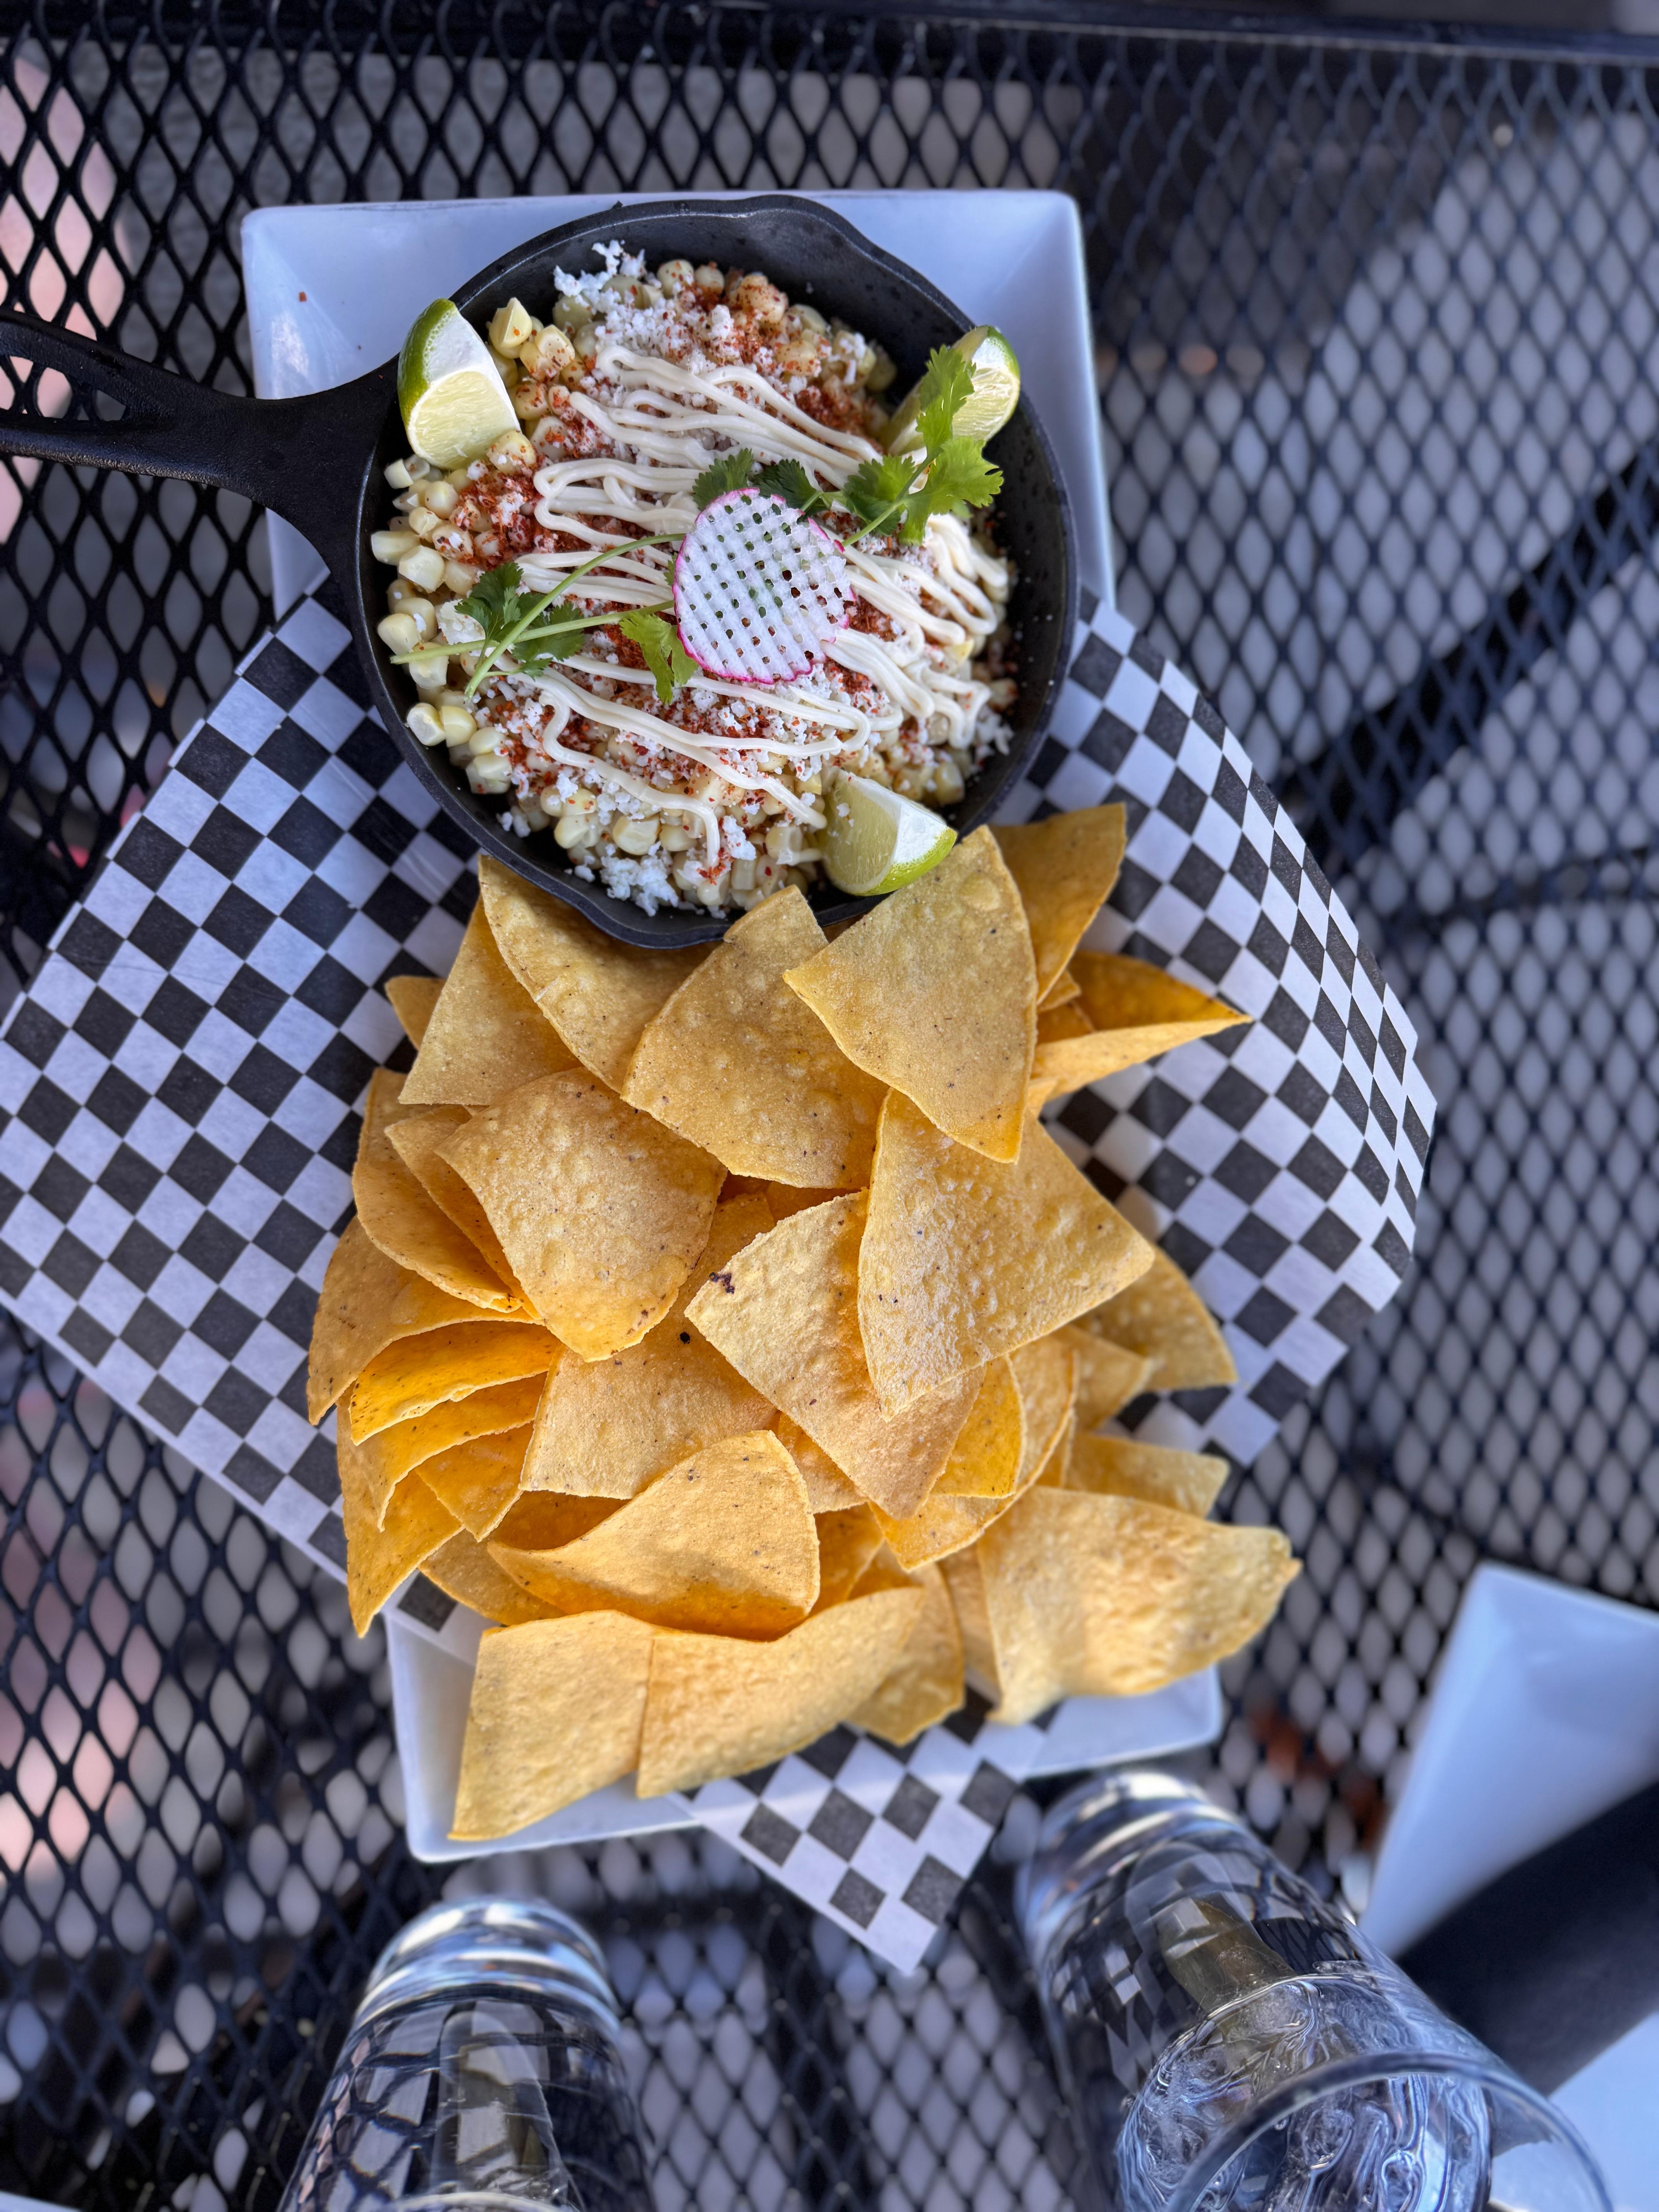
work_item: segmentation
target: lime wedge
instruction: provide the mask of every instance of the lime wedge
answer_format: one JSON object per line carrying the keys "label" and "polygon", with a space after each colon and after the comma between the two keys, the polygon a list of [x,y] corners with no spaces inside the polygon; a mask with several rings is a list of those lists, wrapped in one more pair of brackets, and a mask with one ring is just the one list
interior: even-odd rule
{"label": "lime wedge", "polygon": [[441,298],[430,304],[411,325],[400,352],[398,377],[398,399],[412,451],[439,469],[448,470],[482,455],[494,440],[519,428],[510,398],[483,337],[472,329],[452,301]]}
{"label": "lime wedge", "polygon": [[896,890],[928,872],[944,858],[956,841],[956,832],[933,811],[867,779],[844,773],[831,784],[824,799],[829,823],[823,840],[826,871],[834,886],[854,896],[882,895]]}
{"label": "lime wedge", "polygon": [[[993,326],[978,326],[955,341],[955,350],[967,357],[973,371],[973,392],[957,411],[951,434],[984,443],[1006,424],[1017,406],[1022,386],[1019,362],[1007,339]],[[921,443],[915,428],[919,392],[915,388],[890,420],[884,434],[887,450],[896,454]]]}

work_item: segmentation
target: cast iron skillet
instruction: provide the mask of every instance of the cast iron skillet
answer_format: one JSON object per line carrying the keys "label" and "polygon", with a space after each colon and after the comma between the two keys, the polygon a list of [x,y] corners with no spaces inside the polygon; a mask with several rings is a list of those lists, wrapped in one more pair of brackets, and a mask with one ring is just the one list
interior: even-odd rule
{"label": "cast iron skillet", "polygon": [[[645,913],[573,875],[550,835],[522,840],[499,827],[501,802],[473,795],[441,748],[435,758],[404,726],[417,694],[375,634],[392,572],[371,558],[368,533],[392,520],[385,465],[407,451],[391,362],[340,387],[299,398],[262,402],[202,386],[114,349],[15,313],[0,314],[0,353],[60,370],[86,398],[97,391],[122,409],[118,419],[61,420],[0,412],[0,453],[182,477],[238,492],[291,521],[320,552],[343,596],[375,707],[412,772],[480,847],[577,908],[612,936],[639,945],[669,946],[718,938],[730,921],[696,909]],[[886,347],[896,362],[901,392],[923,370],[929,350],[961,335],[969,319],[922,276],[867,241],[842,217],[806,200],[776,194],[734,203],[689,200],[625,206],[555,228],[495,263],[453,294],[458,306],[478,325],[516,294],[534,313],[551,307],[555,269],[591,270],[592,248],[617,237],[653,268],[670,257],[762,270],[792,296],[841,318]],[[1025,400],[989,450],[1006,474],[996,528],[1018,572],[1010,611],[1018,645],[1020,691],[1008,756],[991,758],[947,815],[962,835],[988,820],[1037,749],[1060,688],[1076,611],[1076,563],[1070,505],[1047,437]],[[822,922],[849,918],[868,904],[826,890],[813,900]]]}

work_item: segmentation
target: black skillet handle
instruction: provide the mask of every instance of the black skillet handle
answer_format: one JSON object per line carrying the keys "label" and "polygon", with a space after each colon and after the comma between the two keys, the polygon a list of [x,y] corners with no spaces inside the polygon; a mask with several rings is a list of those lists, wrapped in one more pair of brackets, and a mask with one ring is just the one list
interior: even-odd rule
{"label": "black skillet handle", "polygon": [[356,516],[362,485],[388,409],[395,398],[395,364],[388,363],[346,386],[294,399],[262,401],[217,391],[84,337],[18,313],[0,312],[0,357],[25,360],[60,372],[82,396],[100,392],[122,408],[119,418],[60,419],[0,409],[0,453],[179,477],[239,493],[288,520],[312,542],[343,583],[355,575]]}

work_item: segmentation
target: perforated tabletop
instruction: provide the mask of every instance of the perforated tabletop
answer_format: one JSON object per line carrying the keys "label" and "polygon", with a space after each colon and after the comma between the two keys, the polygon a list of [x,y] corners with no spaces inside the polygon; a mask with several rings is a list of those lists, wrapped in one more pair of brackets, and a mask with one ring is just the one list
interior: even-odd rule
{"label": "perforated tabletop", "polygon": [[[1137,21],[1132,30],[961,15],[685,8],[127,7],[9,7],[0,89],[0,248],[10,304],[75,320],[198,377],[246,387],[236,235],[246,209],[292,199],[782,185],[1044,185],[1074,194],[1085,225],[1122,606],[1218,701],[1263,775],[1287,797],[1418,1024],[1441,1109],[1413,1264],[1398,1303],[1231,1493],[1231,1511],[1285,1526],[1306,1564],[1277,1626],[1226,1673],[1231,1717],[1205,1776],[1291,1858],[1355,1897],[1439,1646],[1474,1565],[1497,1556],[1649,1605],[1659,1595],[1656,868],[1659,465],[1659,70],[1640,49]],[[444,1880],[404,1850],[381,1639],[350,1637],[342,1595],[60,1366],[10,1334],[0,1381],[4,1686],[0,1694],[0,2186],[82,2205],[273,2206],[368,1959]],[[898,1979],[705,1839],[490,1862],[490,1884],[530,1883],[590,1917],[625,2002],[664,2205],[1054,2206],[1071,2199],[1075,2163],[1008,1921],[1008,1876],[1037,1815],[1024,1796],[927,1966]],[[0,469],[0,945],[19,977],[269,611],[259,522],[229,496],[23,465]]]}

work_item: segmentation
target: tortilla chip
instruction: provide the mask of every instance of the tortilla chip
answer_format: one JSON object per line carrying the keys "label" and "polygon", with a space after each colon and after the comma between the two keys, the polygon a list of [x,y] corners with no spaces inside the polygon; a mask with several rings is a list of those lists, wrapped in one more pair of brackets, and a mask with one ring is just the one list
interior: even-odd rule
{"label": "tortilla chip", "polygon": [[544,1329],[473,1320],[400,1341],[376,1357],[356,1382],[349,1415],[353,1441],[361,1444],[377,1431],[491,1385],[544,1374],[561,1355],[558,1343]]}
{"label": "tortilla chip", "polygon": [[892,1417],[983,1363],[1047,1334],[1130,1283],[1151,1264],[1152,1248],[1093,1187],[1039,1124],[1032,1123],[1018,1160],[1004,1165],[951,1141],[902,1095],[891,1094],[884,1109],[859,1270],[859,1321],[872,1378],[884,1413]]}
{"label": "tortilla chip", "polygon": [[588,1534],[557,1550],[518,1553],[509,1570],[520,1583],[563,1611],[603,1608],[629,1613],[659,1626],[730,1637],[776,1637],[805,1618],[819,1597],[818,1540],[804,1483],[787,1452],[769,1430],[716,1443],[672,1468]]}
{"label": "tortilla chip", "polygon": [[1066,1035],[1039,1042],[1033,1070],[1034,1081],[1047,1086],[1047,1096],[1073,1091],[1127,1067],[1141,1064],[1181,1045],[1241,1024],[1249,1018],[1152,965],[1117,955],[1080,951],[1072,963],[1082,991],[1081,1004],[1091,1024],[1088,1035]]}
{"label": "tortilla chip", "polygon": [[490,1620],[508,1627],[552,1617],[558,1611],[507,1575],[481,1543],[463,1528],[446,1541],[422,1563],[422,1571],[439,1589]]}
{"label": "tortilla chip", "polygon": [[902,1746],[963,1705],[965,1700],[963,1646],[952,1604],[939,1567],[925,1566],[917,1577],[924,1591],[924,1603],[894,1666],[873,1694],[849,1716],[852,1723]]}
{"label": "tortilla chip", "polygon": [[1228,1476],[1227,1459],[1111,1437],[1077,1436],[1073,1441],[1065,1471],[1063,1487],[1073,1491],[1135,1498],[1203,1518],[1210,1511]]}
{"label": "tortilla chip", "polygon": [[527,1492],[516,1498],[493,1534],[492,1547],[501,1547],[497,1561],[510,1572],[514,1558],[521,1553],[558,1549],[578,1540],[620,1509],[612,1499],[577,1498],[553,1492]]}
{"label": "tortilla chip", "polygon": [[1011,1162],[1019,1151],[1035,1042],[1036,981],[1030,936],[1016,887],[988,829],[956,845],[939,865],[882,902],[814,958],[787,973],[784,980],[814,1009],[843,1052],[873,1077],[906,1094],[938,1127],[988,1158]]}
{"label": "tortilla chip", "polygon": [[945,1465],[978,1389],[978,1376],[968,1376],[893,1420],[884,1418],[870,1380],[860,1332],[857,1287],[866,1201],[859,1193],[795,1215],[750,1244],[701,1289],[687,1308],[688,1317],[745,1378],[806,1431],[864,1496],[897,1518],[915,1511]]}
{"label": "tortilla chip", "polygon": [[777,1414],[771,1425],[801,1473],[807,1487],[809,1501],[816,1516],[848,1510],[865,1503],[859,1490],[804,1430],[786,1414]]}
{"label": "tortilla chip", "polygon": [[[703,1251],[686,1277],[669,1315],[639,1343],[597,1363],[567,1361],[550,1381],[541,1403],[525,1477],[526,1489],[620,1498],[631,1498],[661,1470],[704,1446],[769,1425],[774,1409],[684,1318],[685,1304],[709,1277],[773,1223],[765,1199],[745,1194],[719,1203]],[[808,1475],[809,1497],[817,1486]]]}
{"label": "tortilla chip", "polygon": [[817,1610],[842,1602],[850,1595],[884,1542],[882,1528],[872,1509],[862,1504],[845,1510],[823,1512],[815,1516],[819,1553],[819,1592]]}
{"label": "tortilla chip", "polygon": [[489,855],[480,855],[480,897],[497,948],[514,975],[578,1060],[620,1092],[644,1028],[703,957],[702,948],[659,951],[628,945],[603,933],[565,903],[527,883]]}
{"label": "tortilla chip", "polygon": [[1200,1023],[1217,1030],[1249,1019],[1199,989],[1182,982],[1157,965],[1121,954],[1090,951],[1080,953],[1073,964],[1085,1009],[1096,1030],[1149,1029]]}
{"label": "tortilla chip", "polygon": [[337,1446],[346,1551],[346,1577],[349,1602],[355,1631],[360,1637],[406,1577],[458,1529],[456,1519],[416,1478],[404,1482],[386,1503],[384,1513],[362,1452],[341,1429]]}
{"label": "tortilla chip", "polygon": [[920,1587],[880,1589],[815,1614],[772,1643],[667,1631],[656,1632],[641,1742],[637,1789],[642,1799],[751,1770],[807,1747],[869,1698],[891,1670],[925,1600]]}
{"label": "tortilla chip", "polygon": [[1018,1724],[1068,1695],[1133,1695],[1158,1688],[1229,1655],[1253,1638],[1272,1618],[1284,1588],[1297,1571],[1286,1539],[1276,1530],[1218,1526],[1136,1498],[1038,1488],[990,1528],[976,1549],[1000,1694],[994,1719]]}
{"label": "tortilla chip", "polygon": [[906,1571],[915,1571],[943,1560],[975,1543],[988,1525],[1012,1504],[1012,1498],[994,1498],[940,1495],[937,1488],[912,1515],[900,1519],[878,1514],[878,1525],[896,1562]]}
{"label": "tortilla chip", "polygon": [[629,1773],[637,1762],[653,1632],[634,1619],[613,1613],[592,1613],[501,1630],[484,1638],[480,1646],[463,1747],[452,1837],[477,1840],[507,1834],[543,1819]]}
{"label": "tortilla chip", "polygon": [[876,1513],[896,1561],[908,1571],[941,1560],[969,1547],[1035,1482],[1058,1478],[1071,1431],[1072,1368],[1060,1352],[1033,1346],[1014,1357],[1022,1364],[1017,1376],[1013,1360],[1000,1360],[988,1366],[975,1403],[944,1474],[915,1514],[900,1520]]}
{"label": "tortilla chip", "polygon": [[850,1595],[855,1600],[880,1590],[914,1589],[919,1587],[917,1578],[904,1569],[887,1544],[884,1542],[854,1583]]}
{"label": "tortilla chip", "polygon": [[[1038,1054],[1046,1045],[1093,1034],[1092,1024],[1079,1003],[1073,1001],[1054,1009],[1039,1011],[1036,1036]],[[1034,1063],[1034,1080],[1039,1072],[1040,1063]]]}
{"label": "tortilla chip", "polygon": [[448,1217],[483,1257],[492,1272],[516,1292],[520,1287],[485,1212],[469,1187],[441,1155],[447,1139],[471,1119],[468,1109],[457,1107],[433,1107],[421,1109],[390,1126],[388,1133],[393,1148],[437,1207]]}
{"label": "tortilla chip", "polygon": [[404,974],[386,980],[382,988],[407,1037],[418,1049],[442,987],[442,978]]}
{"label": "tortilla chip", "polygon": [[1000,1357],[987,1364],[971,1410],[932,1496],[992,1498],[1012,1496],[1018,1482],[1024,1447],[1024,1424],[1020,1391],[1009,1360]]}
{"label": "tortilla chip", "polygon": [[1069,1326],[1054,1333],[1073,1352],[1077,1363],[1077,1392],[1074,1410],[1079,1429],[1087,1431],[1115,1413],[1151,1387],[1155,1363],[1079,1326]]}
{"label": "tortilla chip", "polygon": [[420,1462],[420,1478],[471,1536],[482,1542],[498,1528],[518,1497],[521,1471],[532,1431],[527,1425],[513,1430],[479,1437],[455,1445]]}
{"label": "tortilla chip", "polygon": [[827,943],[800,891],[792,887],[765,901],[738,920],[647,1025],[635,1054],[622,1095],[723,1162],[733,1172],[824,1191],[863,1188],[868,1182],[883,1088],[844,1056],[816,1015],[783,981],[784,970],[811,960]]}
{"label": "tortilla chip", "polygon": [[951,1601],[963,1650],[965,1679],[978,1692],[994,1705],[1000,1694],[977,1545],[939,1563]]}
{"label": "tortilla chip", "polygon": [[1077,1432],[1075,1419],[1072,1417],[1066,1423],[1064,1434],[1038,1473],[1036,1481],[1037,1486],[1063,1487],[1065,1474]]}
{"label": "tortilla chip", "polygon": [[477,1319],[478,1307],[449,1295],[382,1252],[356,1218],[348,1223],[329,1261],[313,1325],[307,1379],[307,1417],[316,1424],[376,1357],[392,1343],[457,1322]]}
{"label": "tortilla chip", "polygon": [[1030,932],[1040,998],[1047,994],[1062,975],[1079,941],[1114,885],[1121,866],[1126,842],[1126,810],[1120,803],[1054,814],[1038,823],[997,827],[993,833],[1020,896]]}
{"label": "tortilla chip", "polygon": [[1135,1282],[1084,1317],[1084,1325],[1111,1342],[1155,1362],[1149,1386],[1163,1392],[1232,1384],[1238,1380],[1237,1370],[1218,1325],[1185,1275],[1161,1250],[1154,1250],[1151,1268]]}
{"label": "tortilla chip", "polygon": [[639,1340],[662,1318],[708,1237],[723,1174],[718,1162],[617,1097],[583,1069],[520,1086],[447,1139],[441,1153],[479,1198],[517,1279],[546,1326],[583,1359],[599,1359]]}
{"label": "tortilla chip", "polygon": [[1068,1346],[1058,1336],[1050,1336],[1023,1348],[1011,1357],[1010,1365],[1021,1397],[1024,1422],[1024,1443],[1017,1491],[1022,1491],[1041,1476],[1066,1435],[1073,1418],[1077,1382],[1077,1363]]}
{"label": "tortilla chip", "polygon": [[1054,980],[1039,1000],[1039,1018],[1044,1010],[1051,1011],[1065,1006],[1080,995],[1080,987],[1068,965]]}
{"label": "tortilla chip", "polygon": [[398,1485],[416,1468],[436,1455],[484,1436],[496,1435],[528,1425],[533,1419],[544,1382],[540,1374],[477,1391],[465,1398],[439,1405],[428,1412],[377,1432],[361,1445],[353,1447],[364,1471],[377,1516],[382,1514]]}
{"label": "tortilla chip", "polygon": [[825,1203],[840,1194],[830,1188],[813,1189],[792,1186],[775,1181],[765,1185],[765,1192],[775,1221],[781,1221],[795,1212],[807,1210],[816,1205]]}
{"label": "tortilla chip", "polygon": [[454,962],[438,998],[404,1086],[404,1105],[489,1106],[518,1085],[564,1071],[576,1064],[572,1054],[514,975],[495,945],[482,899],[475,905]]}
{"label": "tortilla chip", "polygon": [[520,1309],[515,1294],[490,1270],[483,1255],[433,1203],[389,1142],[391,1124],[415,1109],[402,1108],[399,1097],[401,1078],[382,1069],[371,1077],[353,1181],[353,1192],[362,1227],[385,1255],[454,1297],[492,1313],[510,1314]]}

